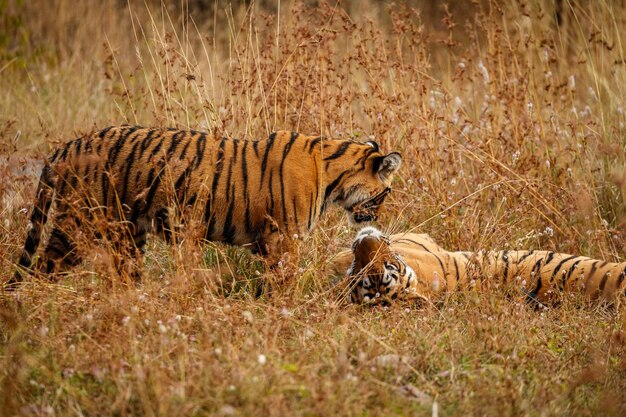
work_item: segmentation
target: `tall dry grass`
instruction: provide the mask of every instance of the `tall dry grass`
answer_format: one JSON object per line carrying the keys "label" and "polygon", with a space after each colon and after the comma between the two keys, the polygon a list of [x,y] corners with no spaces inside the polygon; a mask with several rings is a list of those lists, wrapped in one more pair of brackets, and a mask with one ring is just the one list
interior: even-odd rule
{"label": "tall dry grass", "polygon": [[[100,127],[121,122],[196,128],[234,137],[261,137],[278,128],[310,133],[376,139],[384,148],[402,151],[405,162],[379,225],[388,232],[411,230],[427,231],[448,249],[543,248],[615,260],[625,258],[626,219],[625,10],[620,2],[549,1],[452,3],[447,7],[418,1],[402,4],[367,1],[336,4],[285,1],[240,3],[189,1],[162,4],[158,1],[32,2],[15,0],[0,3],[0,92],[0,167],[5,180],[0,183],[2,275],[8,277],[23,241],[38,162],[53,145]],[[330,213],[303,246],[298,279],[266,298],[253,298],[262,267],[242,249],[150,242],[142,284],[130,288],[110,278],[110,255],[102,247],[85,245],[88,260],[56,285],[37,277],[12,296],[2,295],[0,415],[45,415],[338,415],[478,414],[565,415],[623,414],[626,409],[626,341],[623,312],[589,307],[568,299],[560,309],[539,313],[503,293],[453,295],[441,305],[414,311],[410,306],[370,309],[337,305],[332,277],[323,275],[324,264],[355,235],[338,209]]]}

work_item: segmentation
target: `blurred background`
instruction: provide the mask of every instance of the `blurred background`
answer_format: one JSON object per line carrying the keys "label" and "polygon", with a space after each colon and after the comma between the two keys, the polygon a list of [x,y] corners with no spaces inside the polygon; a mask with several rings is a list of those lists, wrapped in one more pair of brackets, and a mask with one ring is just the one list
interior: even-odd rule
{"label": "blurred background", "polygon": [[[258,138],[280,128],[310,133],[378,140],[385,149],[403,151],[406,163],[398,179],[388,215],[380,224],[392,231],[417,229],[429,232],[452,249],[511,246],[555,248],[612,259],[625,254],[625,124],[624,103],[626,83],[625,36],[626,12],[623,1],[388,1],[156,1],[12,1],[1,1],[0,64],[0,151],[6,155],[39,158],[58,143],[107,125],[124,123],[188,127],[230,136]],[[332,217],[326,227],[343,221]]]}

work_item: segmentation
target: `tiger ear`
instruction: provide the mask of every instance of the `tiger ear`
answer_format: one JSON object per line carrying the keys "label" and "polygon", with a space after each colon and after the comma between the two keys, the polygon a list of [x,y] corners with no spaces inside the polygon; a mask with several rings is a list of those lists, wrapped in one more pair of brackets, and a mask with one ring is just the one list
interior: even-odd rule
{"label": "tiger ear", "polygon": [[387,179],[397,171],[400,167],[402,162],[402,158],[400,154],[396,152],[393,152],[383,157],[378,167],[377,172],[379,176],[383,179]]}
{"label": "tiger ear", "polygon": [[373,148],[377,153],[379,150],[379,146],[377,142],[373,141],[367,141],[365,143]]}

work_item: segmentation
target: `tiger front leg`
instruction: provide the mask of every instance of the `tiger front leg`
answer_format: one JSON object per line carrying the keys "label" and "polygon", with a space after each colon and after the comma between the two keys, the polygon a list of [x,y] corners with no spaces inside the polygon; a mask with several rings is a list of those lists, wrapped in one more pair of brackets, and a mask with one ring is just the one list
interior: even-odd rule
{"label": "tiger front leg", "polygon": [[264,226],[260,239],[258,239],[259,253],[263,255],[266,263],[269,274],[274,282],[281,283],[290,280],[297,275],[298,267],[299,251],[300,241],[297,236],[290,235],[282,233],[274,219],[268,218]]}
{"label": "tiger front leg", "polygon": [[117,242],[117,254],[116,265],[118,274],[123,281],[128,284],[132,283],[136,283],[140,281],[144,267],[143,258],[145,250],[147,235],[151,228],[151,221],[146,217],[141,217],[134,222],[127,225],[123,238]]}
{"label": "tiger front leg", "polygon": [[112,263],[115,267],[115,271],[123,283],[127,285],[131,285],[134,283],[138,283],[141,279],[143,267],[143,251],[138,248],[137,247],[132,240],[125,239],[117,242],[110,247]]}
{"label": "tiger front leg", "polygon": [[80,227],[80,221],[73,215],[66,212],[63,207],[54,220],[53,225],[48,242],[42,255],[35,264],[34,270],[38,273],[46,275],[53,281],[55,274],[64,272],[81,262],[81,256],[79,256],[76,242],[74,238]]}
{"label": "tiger front leg", "polygon": [[144,218],[140,218],[134,222],[130,222],[113,220],[107,221],[104,229],[99,239],[101,247],[104,251],[105,256],[102,258],[106,261],[100,264],[101,271],[103,277],[108,277],[109,284],[114,285],[120,281],[125,285],[133,285],[141,280],[143,268],[143,256],[147,235],[150,230],[150,223]]}

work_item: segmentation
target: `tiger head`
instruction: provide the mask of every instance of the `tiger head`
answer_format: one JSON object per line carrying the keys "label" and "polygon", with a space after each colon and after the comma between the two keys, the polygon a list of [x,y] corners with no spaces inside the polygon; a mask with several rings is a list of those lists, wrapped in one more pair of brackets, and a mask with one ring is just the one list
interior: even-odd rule
{"label": "tiger head", "polygon": [[385,303],[402,296],[404,292],[413,291],[412,285],[416,280],[416,275],[412,268],[406,264],[404,260],[393,251],[388,237],[370,226],[359,231],[352,245],[353,261],[347,273],[353,287],[351,297],[352,303],[361,303],[372,304],[381,302]]}
{"label": "tiger head", "polygon": [[[382,203],[391,191],[390,187],[393,176],[401,166],[402,158],[399,153],[393,152],[386,155],[381,153],[375,141],[363,143],[350,142],[351,145],[357,145],[360,149],[353,150],[344,143],[337,151],[323,159],[331,177],[337,178],[326,187],[325,202],[330,202],[340,206],[350,213],[350,219],[352,223],[359,223],[377,220]],[[333,175],[332,170],[338,170]],[[336,157],[339,153],[342,157]]]}

